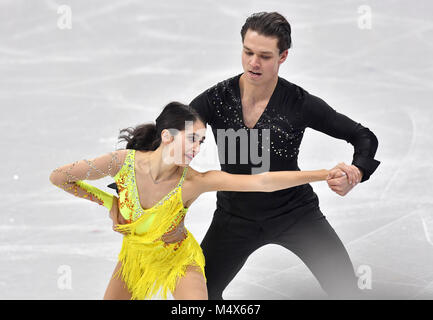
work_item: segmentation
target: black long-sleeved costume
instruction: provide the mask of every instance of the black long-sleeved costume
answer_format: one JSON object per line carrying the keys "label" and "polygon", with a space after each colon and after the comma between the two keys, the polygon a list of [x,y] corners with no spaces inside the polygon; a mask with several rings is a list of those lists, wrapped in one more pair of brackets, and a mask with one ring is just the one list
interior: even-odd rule
{"label": "black long-sleeved costume", "polygon": [[[345,140],[354,146],[353,164],[363,171],[362,182],[366,181],[381,163],[374,159],[378,145],[378,141],[375,135],[367,128],[345,116],[337,112],[321,99],[308,93],[306,90],[279,77],[276,87],[265,110],[254,127],[259,132],[258,149],[262,151],[262,143],[261,134],[263,129],[270,129],[270,166],[269,171],[290,170],[299,170],[297,159],[304,132],[307,127],[314,129],[336,138]],[[217,206],[227,212],[237,216],[258,221],[288,213],[298,207],[319,201],[310,184],[296,187],[269,193],[259,192],[217,192]],[[251,130],[243,122],[239,83],[241,74],[221,82],[207,90],[194,99],[190,104],[212,128],[218,148],[222,148],[217,138],[217,129],[223,129],[246,130],[249,138]],[[219,150],[221,165],[221,170],[231,173],[244,174],[251,174],[251,169],[260,165],[254,164],[249,157],[248,163],[242,163],[240,156],[240,144],[236,146],[236,163],[231,163],[227,159],[229,144],[225,143],[225,150]]]}

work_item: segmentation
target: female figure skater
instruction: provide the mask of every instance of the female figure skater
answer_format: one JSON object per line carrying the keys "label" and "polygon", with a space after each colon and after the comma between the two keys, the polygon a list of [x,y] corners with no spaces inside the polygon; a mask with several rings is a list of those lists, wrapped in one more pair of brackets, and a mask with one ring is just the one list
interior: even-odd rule
{"label": "female figure skater", "polygon": [[[287,171],[269,172],[253,175],[232,174],[214,170],[201,173],[189,168],[189,163],[199,151],[200,145],[204,141],[206,126],[192,107],[173,101],[166,106],[156,120],[156,124],[146,124],[121,130],[127,134],[118,137],[127,141],[126,149],[116,151],[88,160],[81,160],[55,169],[50,176],[50,181],[55,185],[76,196],[95,202],[108,208],[114,221],[126,220],[126,224],[115,225],[114,229],[124,234],[122,247],[117,264],[103,299],[150,299],[159,293],[165,300],[169,289],[175,299],[207,299],[206,277],[204,271],[205,260],[200,246],[194,237],[184,226],[183,221],[188,208],[201,193],[213,191],[222,191],[269,192],[327,179],[329,170],[305,171]],[[113,176],[118,188],[118,197],[103,191],[83,181],[103,178],[108,175]]]}

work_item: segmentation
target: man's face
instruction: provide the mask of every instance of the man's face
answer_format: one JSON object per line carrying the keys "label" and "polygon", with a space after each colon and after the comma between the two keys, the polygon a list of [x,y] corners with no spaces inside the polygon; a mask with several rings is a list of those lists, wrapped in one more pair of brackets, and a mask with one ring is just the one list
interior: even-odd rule
{"label": "man's face", "polygon": [[280,55],[278,47],[278,38],[265,36],[260,34],[255,31],[248,29],[244,37],[242,55],[242,64],[247,81],[253,84],[262,84],[274,79],[278,74],[279,67],[282,62],[284,62],[287,56],[288,50],[283,51]]}

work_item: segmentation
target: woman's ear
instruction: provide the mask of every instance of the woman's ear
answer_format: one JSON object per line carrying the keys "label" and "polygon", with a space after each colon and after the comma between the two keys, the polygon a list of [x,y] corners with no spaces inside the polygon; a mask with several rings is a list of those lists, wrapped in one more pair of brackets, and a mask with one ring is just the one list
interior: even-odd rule
{"label": "woman's ear", "polygon": [[161,136],[161,142],[165,144],[168,144],[172,142],[173,141],[173,137],[170,133],[169,130],[165,129],[163,131],[162,129]]}

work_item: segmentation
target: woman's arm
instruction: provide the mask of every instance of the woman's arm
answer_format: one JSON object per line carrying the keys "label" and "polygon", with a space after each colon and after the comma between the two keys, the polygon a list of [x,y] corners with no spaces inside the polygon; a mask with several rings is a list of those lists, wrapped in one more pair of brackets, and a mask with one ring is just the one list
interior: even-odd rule
{"label": "woman's arm", "polygon": [[80,160],[73,163],[62,166],[54,170],[50,175],[50,179],[51,183],[76,196],[82,198],[92,201],[111,209],[115,197],[111,194],[101,190],[83,181],[84,180],[93,180],[100,179],[109,175],[114,177],[123,165],[127,150],[119,150],[98,157],[90,160]]}
{"label": "woman's arm", "polygon": [[329,170],[322,169],[324,170],[304,171],[281,171],[267,172],[253,175],[231,174],[221,171],[214,170],[199,174],[195,179],[197,182],[196,186],[197,190],[201,190],[201,193],[213,191],[223,191],[270,192],[293,187],[313,182],[326,180],[329,173]]}

